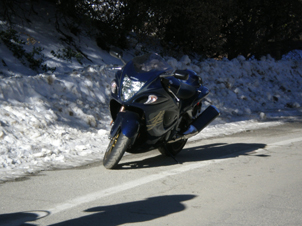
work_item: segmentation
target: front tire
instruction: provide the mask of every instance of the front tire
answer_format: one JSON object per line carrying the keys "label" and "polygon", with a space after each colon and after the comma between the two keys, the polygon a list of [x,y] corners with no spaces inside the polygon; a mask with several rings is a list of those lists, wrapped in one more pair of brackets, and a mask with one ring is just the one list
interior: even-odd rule
{"label": "front tire", "polygon": [[185,139],[183,140],[177,141],[173,143],[167,143],[160,147],[158,149],[162,155],[167,156],[175,156],[182,150],[185,145],[187,141],[187,139]]}
{"label": "front tire", "polygon": [[130,139],[123,134],[122,132],[118,132],[111,140],[108,146],[103,159],[103,164],[106,169],[112,169],[116,168],[123,155],[126,151],[129,146],[130,142]]}

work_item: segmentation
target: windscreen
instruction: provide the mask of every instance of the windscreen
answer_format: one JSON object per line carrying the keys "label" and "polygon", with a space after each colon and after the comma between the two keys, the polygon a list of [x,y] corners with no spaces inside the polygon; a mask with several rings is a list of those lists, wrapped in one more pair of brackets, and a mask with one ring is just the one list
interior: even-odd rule
{"label": "windscreen", "polygon": [[173,68],[161,57],[157,54],[153,53],[149,53],[142,56],[136,57],[133,59],[133,63],[136,71],[138,73],[153,71],[163,71],[167,72],[169,71],[173,72]]}

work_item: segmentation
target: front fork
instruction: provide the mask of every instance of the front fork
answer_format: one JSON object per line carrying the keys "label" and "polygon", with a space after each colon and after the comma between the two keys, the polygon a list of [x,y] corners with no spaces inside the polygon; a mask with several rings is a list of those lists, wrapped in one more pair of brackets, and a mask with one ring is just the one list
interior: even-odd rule
{"label": "front fork", "polygon": [[119,131],[122,133],[132,141],[130,145],[133,145],[135,141],[138,134],[138,132],[140,128],[140,118],[138,114],[134,112],[130,111],[126,111],[124,107],[122,106],[114,122],[110,132],[110,139],[112,139]]}

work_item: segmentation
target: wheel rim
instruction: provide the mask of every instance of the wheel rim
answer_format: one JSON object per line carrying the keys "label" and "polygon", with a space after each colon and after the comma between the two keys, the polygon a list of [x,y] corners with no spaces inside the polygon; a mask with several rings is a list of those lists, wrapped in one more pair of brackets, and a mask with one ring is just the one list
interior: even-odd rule
{"label": "wheel rim", "polygon": [[116,136],[111,139],[110,143],[111,145],[110,144],[110,148],[108,151],[107,149],[104,157],[106,160],[107,158],[111,153],[117,142],[120,135],[120,134],[119,132]]}

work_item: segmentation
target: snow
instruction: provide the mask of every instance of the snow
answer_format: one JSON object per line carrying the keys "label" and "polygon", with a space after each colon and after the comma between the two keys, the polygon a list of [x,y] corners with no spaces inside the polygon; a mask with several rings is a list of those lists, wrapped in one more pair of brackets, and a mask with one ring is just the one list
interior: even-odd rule
{"label": "snow", "polygon": [[[0,61],[0,181],[5,181],[50,169],[76,167],[101,160],[107,147],[111,119],[108,106],[110,96],[109,85],[114,76],[117,67],[122,66],[120,61],[111,57],[107,52],[98,48],[94,40],[84,36],[76,39],[78,45],[90,60],[84,60],[80,65],[76,60],[68,61],[61,60],[49,55],[50,51],[55,48],[62,48],[60,37],[52,27],[38,19],[34,24],[17,28],[23,38],[32,37],[40,41],[34,45],[42,46],[48,66],[58,68],[53,72],[38,73],[20,63],[0,40],[0,55],[5,64]],[[219,60],[210,59],[202,60],[191,59],[187,54],[178,60],[172,57],[164,56],[169,64],[176,69],[191,69],[197,72],[202,78],[206,87],[210,89],[211,93],[207,98],[204,108],[212,102],[221,112],[221,116],[198,135],[189,141],[233,134],[244,131],[283,124],[282,116],[294,116],[301,117],[302,91],[302,52],[297,50],[286,55],[278,62],[269,56],[265,56],[260,60],[246,60],[242,55],[232,60],[225,59]],[[127,60],[134,56],[135,50],[125,52]],[[0,28],[4,29],[6,23],[0,20]]]}

